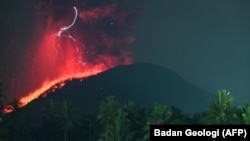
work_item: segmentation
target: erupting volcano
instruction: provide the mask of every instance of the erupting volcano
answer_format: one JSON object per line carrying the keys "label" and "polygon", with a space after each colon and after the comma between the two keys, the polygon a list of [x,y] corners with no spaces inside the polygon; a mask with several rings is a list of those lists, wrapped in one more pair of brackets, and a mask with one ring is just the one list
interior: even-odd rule
{"label": "erupting volcano", "polygon": [[[24,75],[27,77],[19,84],[24,89],[19,91],[24,93],[15,95],[20,96],[18,102],[18,107],[24,106],[41,95],[52,89],[56,89],[64,86],[65,80],[74,79],[82,79],[99,73],[119,65],[124,65],[132,63],[131,54],[125,49],[128,44],[134,41],[134,36],[129,33],[133,26],[133,22],[135,17],[135,10],[132,10],[113,2],[98,2],[98,4],[90,1],[77,1],[77,2],[69,0],[57,1],[50,1],[36,0],[36,7],[39,19],[40,20],[38,28],[39,36],[39,42],[32,46],[33,50],[31,59],[30,57],[28,62],[23,63],[29,64]],[[5,112],[11,112],[14,108],[10,106],[6,106]]]}

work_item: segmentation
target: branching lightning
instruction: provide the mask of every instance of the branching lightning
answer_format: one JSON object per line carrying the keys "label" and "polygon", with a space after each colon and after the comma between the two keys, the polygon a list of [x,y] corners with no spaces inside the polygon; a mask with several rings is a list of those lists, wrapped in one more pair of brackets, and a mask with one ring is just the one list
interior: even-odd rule
{"label": "branching lightning", "polygon": [[75,6],[73,7],[75,12],[75,16],[72,23],[68,26],[64,27],[63,27],[58,31],[57,35],[58,37],[65,36],[73,40],[73,41],[77,41],[70,35],[62,35],[62,33],[66,31],[72,27],[74,25],[78,15],[78,11],[76,7]]}
{"label": "branching lightning", "polygon": [[[98,5],[94,6],[88,5],[90,3],[84,1],[80,3],[76,3],[69,0],[65,5],[61,5],[57,8],[57,2],[48,4],[47,1],[41,0],[37,0],[36,9],[38,13],[38,19],[43,22],[37,22],[39,34],[35,37],[41,38],[33,40],[30,48],[31,48],[25,57],[25,62],[21,61],[25,72],[21,72],[18,70],[16,79],[9,82],[10,87],[9,92],[14,96],[18,96],[18,104],[13,106],[12,104],[6,106],[3,113],[9,113],[17,108],[21,108],[33,100],[50,93],[64,85],[66,80],[81,79],[81,81],[86,78],[97,74],[118,65],[130,64],[133,62],[130,54],[122,46],[132,42],[128,40],[127,34],[123,34],[130,28],[132,20],[126,20],[130,18],[134,18],[135,11],[129,8],[125,10],[119,8],[115,1],[110,3],[102,2]],[[109,19],[113,19],[118,22],[114,25],[112,21],[107,25],[107,20],[109,23]],[[76,7],[83,7],[87,6],[88,9],[81,10]],[[64,10],[66,16],[62,17],[61,11]],[[113,36],[113,32],[114,30],[117,36]],[[72,4],[78,4],[74,6],[69,6]],[[77,24],[78,22],[82,22],[82,24]],[[69,7],[71,11],[67,11]],[[26,78],[22,76],[26,74]],[[100,50],[100,45],[103,46]]]}
{"label": "branching lightning", "polygon": [[[73,26],[74,26],[75,23],[78,16],[78,11],[76,7],[75,6],[73,7],[75,14],[74,18],[71,24],[67,26],[60,28],[58,32],[55,34],[54,35],[59,38],[59,44],[58,42],[57,47],[54,46],[55,50],[56,50],[57,54],[59,54],[57,48],[58,46],[60,49],[61,45],[61,37],[65,37],[75,42],[76,42],[76,39],[71,35],[69,33],[65,34],[66,31],[67,33],[67,29],[68,30]],[[80,65],[81,63],[81,65],[85,65],[88,63],[86,62],[82,62],[82,57],[78,57]],[[79,52],[79,48],[77,45],[75,48],[75,52]],[[54,44],[55,46],[55,41],[53,39],[53,46]]]}

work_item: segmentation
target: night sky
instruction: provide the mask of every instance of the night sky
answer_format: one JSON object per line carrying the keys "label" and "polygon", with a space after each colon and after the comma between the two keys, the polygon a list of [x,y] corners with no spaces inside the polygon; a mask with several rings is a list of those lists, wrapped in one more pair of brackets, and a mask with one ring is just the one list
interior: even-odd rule
{"label": "night sky", "polygon": [[[129,48],[133,54],[134,62],[147,62],[155,64],[174,70],[188,81],[210,92],[214,93],[219,89],[227,89],[231,91],[237,103],[250,101],[249,91],[250,79],[250,55],[248,55],[250,51],[250,8],[249,10],[250,1],[246,0],[237,1],[233,0],[156,0],[158,1],[148,0],[143,3],[143,9],[140,16],[137,20],[136,27],[134,31],[136,40]],[[22,66],[21,62],[25,58],[24,53],[28,50],[25,46],[31,44],[34,40],[35,33],[33,33],[34,25],[34,19],[33,6],[31,1],[20,2],[8,1],[1,1],[1,32],[0,57],[1,61],[0,68],[1,69],[0,80],[4,82],[9,79],[14,77],[17,69],[20,74]]]}
{"label": "night sky", "polygon": [[249,102],[250,98],[249,85],[250,87],[250,39],[250,8],[249,10],[250,1],[244,0],[239,1],[231,0],[164,0],[160,0],[154,1],[150,0],[147,3],[143,14],[138,21],[136,31],[135,31],[137,39],[132,48],[134,55],[136,61],[148,62],[166,67],[174,70],[190,82],[212,93],[216,93],[218,89],[228,89],[233,95],[236,102]]}

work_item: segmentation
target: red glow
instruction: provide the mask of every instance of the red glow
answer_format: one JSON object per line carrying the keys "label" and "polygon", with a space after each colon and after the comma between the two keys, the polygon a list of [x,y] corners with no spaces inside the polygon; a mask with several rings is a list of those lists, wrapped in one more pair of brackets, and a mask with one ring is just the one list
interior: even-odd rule
{"label": "red glow", "polygon": [[[64,19],[56,20],[53,14],[50,15],[47,20],[47,25],[41,37],[40,42],[35,45],[34,49],[33,58],[29,60],[31,62],[25,76],[27,80],[23,81],[22,87],[27,88],[27,93],[22,95],[19,99],[18,103],[18,107],[22,107],[24,106],[33,100],[43,95],[49,90],[53,91],[64,86],[66,80],[77,79],[83,80],[82,79],[99,73],[119,65],[123,65],[133,63],[129,53],[122,48],[122,46],[132,42],[136,39],[132,36],[127,37],[122,31],[118,31],[119,35],[113,36],[107,35],[99,25],[98,20],[109,16],[123,27],[126,20],[124,12],[117,12],[117,7],[114,3],[110,5],[106,5],[99,8],[95,8],[88,10],[81,10],[77,18],[82,22],[80,25],[74,25],[59,37],[57,33],[61,30],[59,29],[72,23],[74,15],[72,15],[73,11],[64,17]],[[8,113],[14,110],[13,106],[9,105],[5,107],[3,112]]]}
{"label": "red glow", "polygon": [[[65,74],[58,77],[57,79],[45,81],[41,86],[41,87],[33,91],[29,94],[28,95],[23,97],[19,100],[20,104],[19,106],[21,107],[24,106],[31,101],[37,98],[42,94],[48,90],[52,87],[53,90],[60,88],[64,86],[64,84],[63,82],[68,79],[75,78],[82,78],[97,74],[98,73],[103,71],[105,69],[101,66],[94,66],[89,68],[91,69],[85,72],[73,73],[69,73],[67,78],[66,76],[66,72]],[[55,86],[58,83],[60,83],[60,85],[59,87]],[[53,87],[54,86],[56,87]]]}
{"label": "red glow", "polygon": [[[37,80],[39,80],[39,73],[44,78],[45,78],[40,86],[25,96],[21,97],[19,101],[19,107],[22,107],[46,92],[47,90],[51,89],[55,90],[64,86],[64,81],[71,79],[79,79],[88,77],[99,73],[120,64],[119,57],[123,58],[127,56],[122,56],[100,55],[92,60],[92,62],[88,62],[85,58],[83,48],[78,48],[78,52],[76,53],[77,43],[72,43],[71,39],[64,39],[65,41],[59,46],[55,46],[53,34],[48,34],[48,38],[45,39],[44,44],[42,44],[41,48],[38,52],[41,57],[37,63],[42,65],[43,69],[38,70],[36,77]],[[128,58],[122,63],[127,64],[131,63],[131,60]],[[59,44],[61,43],[57,43],[57,45]],[[83,63],[80,62],[87,62]],[[58,38],[60,37],[55,37]]]}
{"label": "red glow", "polygon": [[14,109],[15,108],[11,105],[7,105],[6,108],[5,106],[2,112],[5,114],[12,112]]}

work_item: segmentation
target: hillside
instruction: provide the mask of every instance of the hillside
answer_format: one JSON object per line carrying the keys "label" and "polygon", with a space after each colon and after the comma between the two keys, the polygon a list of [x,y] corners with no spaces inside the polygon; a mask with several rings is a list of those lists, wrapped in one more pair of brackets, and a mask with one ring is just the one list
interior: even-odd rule
{"label": "hillside", "polygon": [[28,104],[25,108],[30,108],[32,115],[39,119],[42,114],[42,108],[47,100],[52,99],[58,103],[65,99],[72,101],[73,105],[83,114],[93,113],[97,113],[98,111],[101,100],[108,96],[115,96],[121,103],[130,100],[143,106],[148,107],[156,103],[165,104],[169,106],[176,106],[186,113],[192,113],[204,110],[208,104],[208,98],[212,96],[212,95],[197,87],[189,83],[182,78],[175,72],[171,70],[154,65],[145,63],[136,63],[128,66],[120,66],[91,77],[81,80],[73,80],[66,82],[64,87],[53,92],[47,93],[46,96],[42,96]]}

